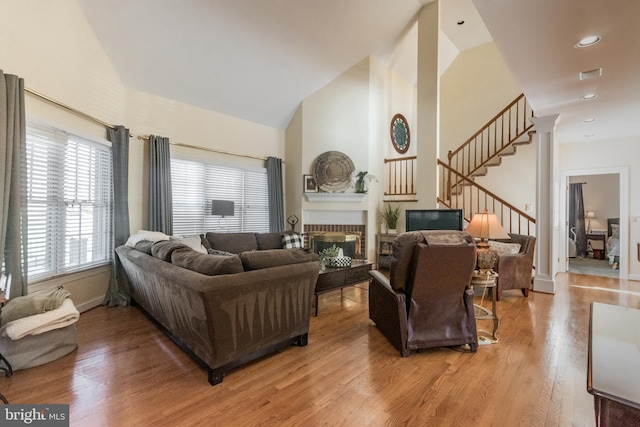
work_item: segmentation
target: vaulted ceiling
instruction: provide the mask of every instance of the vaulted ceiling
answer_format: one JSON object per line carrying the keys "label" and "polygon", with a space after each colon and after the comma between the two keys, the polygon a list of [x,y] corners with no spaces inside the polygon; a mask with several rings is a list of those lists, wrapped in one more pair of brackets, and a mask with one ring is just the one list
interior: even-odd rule
{"label": "vaulted ceiling", "polygon": [[[411,27],[419,10],[433,0],[158,0],[145,0],[109,2],[90,0],[78,0],[88,20],[123,81],[128,87],[274,127],[284,128],[301,101],[368,56],[373,55],[384,61],[390,60],[395,44]],[[640,134],[632,124],[639,115],[640,84],[637,71],[640,65],[639,35],[640,2],[633,0],[472,0],[443,0],[440,5],[442,30],[455,47],[461,51],[493,39],[538,115],[561,114],[558,131],[564,141],[577,141]],[[603,40],[591,48],[577,49],[572,46],[578,39],[593,33],[601,34]],[[603,66],[603,77],[580,82],[578,73]],[[578,100],[586,92],[598,92],[598,98],[589,102]],[[584,123],[587,118],[596,118],[596,122]]]}

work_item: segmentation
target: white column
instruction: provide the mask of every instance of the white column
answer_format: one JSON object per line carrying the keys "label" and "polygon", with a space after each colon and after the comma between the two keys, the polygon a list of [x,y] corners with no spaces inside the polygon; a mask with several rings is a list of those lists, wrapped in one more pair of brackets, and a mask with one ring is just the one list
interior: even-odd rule
{"label": "white column", "polygon": [[439,124],[440,82],[438,61],[439,27],[439,1],[433,1],[422,8],[418,16],[418,67],[417,90],[417,138],[411,137],[416,145],[417,163],[417,197],[421,208],[435,208],[437,197],[437,164],[439,140]]}
{"label": "white column", "polygon": [[536,238],[534,291],[550,293],[555,293],[554,279],[556,272],[556,265],[555,260],[559,251],[555,242],[555,229],[559,228],[558,207],[558,190],[559,186],[556,148],[554,142],[555,125],[559,115],[552,115],[543,117],[536,117],[531,119],[535,126],[537,141],[536,215]]}

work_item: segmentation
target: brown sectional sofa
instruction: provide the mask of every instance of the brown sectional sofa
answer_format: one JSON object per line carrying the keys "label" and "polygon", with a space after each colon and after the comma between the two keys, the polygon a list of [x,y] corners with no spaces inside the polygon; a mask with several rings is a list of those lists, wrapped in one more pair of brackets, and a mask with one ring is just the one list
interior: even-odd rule
{"label": "brown sectional sofa", "polygon": [[120,246],[116,250],[129,279],[133,300],[164,328],[172,339],[207,368],[209,381],[212,386],[221,382],[227,370],[291,344],[305,346],[307,342],[312,301],[319,270],[318,255],[303,249],[282,249],[282,233],[207,233],[202,244],[216,250],[234,254],[216,255],[200,253],[177,241],[139,242],[134,247]]}

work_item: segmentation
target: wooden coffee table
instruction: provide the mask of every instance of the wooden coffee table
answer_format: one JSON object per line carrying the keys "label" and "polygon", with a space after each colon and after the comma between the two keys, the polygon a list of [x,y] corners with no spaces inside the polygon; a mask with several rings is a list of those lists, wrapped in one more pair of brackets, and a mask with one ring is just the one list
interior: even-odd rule
{"label": "wooden coffee table", "polygon": [[335,268],[327,267],[320,271],[317,282],[315,292],[315,315],[318,316],[318,295],[324,293],[335,290],[354,285],[358,283],[369,282],[371,278],[368,273],[372,268],[373,263],[362,260],[352,260],[351,267]]}

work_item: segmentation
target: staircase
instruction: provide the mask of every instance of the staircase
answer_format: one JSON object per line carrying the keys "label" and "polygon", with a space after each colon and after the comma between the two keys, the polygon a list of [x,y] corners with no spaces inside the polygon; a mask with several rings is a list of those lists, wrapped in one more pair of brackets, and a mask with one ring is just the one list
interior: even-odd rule
{"label": "staircase", "polygon": [[475,178],[486,175],[491,167],[500,166],[503,157],[516,154],[518,145],[529,144],[534,133],[532,124],[529,120],[534,114],[525,97],[522,93],[457,149],[448,153],[448,163],[438,160],[439,188],[438,202],[450,208],[463,209],[470,221],[473,213],[481,212],[485,209],[496,214],[507,232],[521,234],[532,234],[535,227],[535,219],[497,195],[475,182]]}
{"label": "staircase", "polygon": [[[449,167],[446,163],[438,159],[439,189],[438,203],[452,209],[463,209],[466,221],[470,221],[474,213],[482,212],[486,209],[495,214],[499,218],[504,229],[509,233],[532,235],[535,229],[535,219],[507,201],[484,187],[476,183],[470,178],[463,175]],[[450,193],[451,187],[447,184],[451,182],[457,182],[456,187],[461,189],[460,193],[454,195]]]}
{"label": "staircase", "polygon": [[469,177],[485,175],[488,167],[497,166],[501,163],[501,157],[515,154],[518,145],[530,143],[528,132],[534,125],[528,121],[534,114],[527,102],[525,96],[521,94],[499,113],[466,141],[457,149],[448,153],[448,166],[464,176]]}
{"label": "staircase", "polygon": [[[490,167],[500,166],[503,157],[514,155],[519,145],[529,144],[534,133],[532,124],[529,120],[534,114],[525,97],[521,94],[456,150],[448,153],[447,163],[437,160],[438,180],[439,185],[437,200],[439,204],[452,209],[463,209],[466,221],[470,221],[474,213],[481,212],[485,209],[496,214],[507,232],[528,235],[535,234],[535,219],[512,204],[475,182],[475,178],[486,175]],[[414,156],[385,159],[385,182],[384,201],[403,202],[417,202],[416,164],[418,159]]]}

